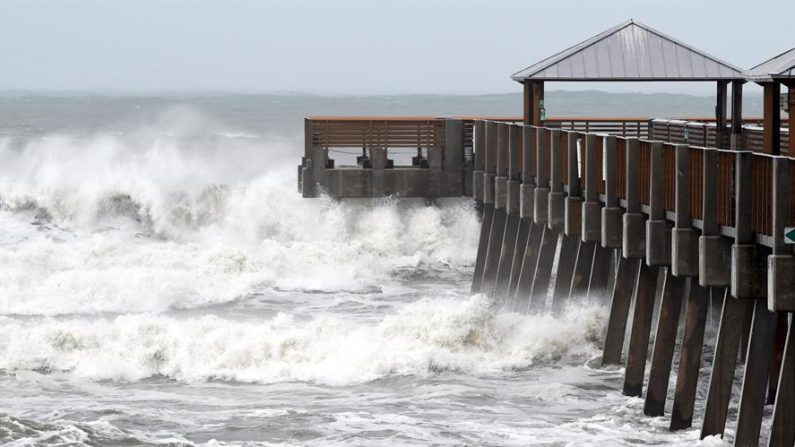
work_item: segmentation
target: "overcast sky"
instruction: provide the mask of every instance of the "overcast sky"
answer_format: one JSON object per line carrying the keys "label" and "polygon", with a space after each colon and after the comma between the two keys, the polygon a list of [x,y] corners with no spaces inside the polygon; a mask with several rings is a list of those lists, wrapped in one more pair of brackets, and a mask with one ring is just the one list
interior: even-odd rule
{"label": "overcast sky", "polygon": [[[792,19],[795,15],[795,1],[672,1],[427,1],[405,2],[388,1],[196,2],[117,2],[35,1],[16,2],[0,0],[0,89],[75,90],[102,92],[223,91],[235,92],[300,92],[334,94],[450,93],[472,94],[518,92],[520,87],[507,77],[512,73],[632,17],[744,69],[795,46]],[[713,85],[680,85],[638,84],[602,85],[602,89],[628,91],[669,91],[713,93]],[[594,85],[554,84],[548,88],[582,88]]]}

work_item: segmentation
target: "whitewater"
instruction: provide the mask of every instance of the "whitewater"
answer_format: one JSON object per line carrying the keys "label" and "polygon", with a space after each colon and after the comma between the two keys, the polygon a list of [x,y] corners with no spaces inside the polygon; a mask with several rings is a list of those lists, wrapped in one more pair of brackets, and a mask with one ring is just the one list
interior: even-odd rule
{"label": "whitewater", "polygon": [[[642,400],[621,396],[622,369],[598,367],[607,311],[603,302],[570,302],[560,315],[528,315],[502,310],[486,297],[469,293],[480,223],[468,199],[415,200],[399,199],[360,200],[302,199],[296,189],[295,169],[302,150],[300,122],[239,120],[238,97],[221,106],[211,101],[164,100],[153,104],[134,98],[79,98],[67,108],[57,99],[36,99],[57,112],[30,113],[24,98],[3,98],[0,105],[0,444],[18,446],[168,445],[173,446],[358,445],[724,445],[720,439],[698,440],[697,428],[669,434],[666,419],[642,417]],[[268,114],[278,114],[278,104],[268,104]],[[704,373],[699,395],[707,393]]]}

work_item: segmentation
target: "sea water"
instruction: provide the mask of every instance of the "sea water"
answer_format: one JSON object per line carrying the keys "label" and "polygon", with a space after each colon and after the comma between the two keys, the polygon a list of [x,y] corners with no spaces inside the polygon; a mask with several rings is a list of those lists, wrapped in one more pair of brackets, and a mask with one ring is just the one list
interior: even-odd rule
{"label": "sea water", "polygon": [[[359,200],[303,199],[296,190],[295,168],[303,151],[300,109],[293,98],[160,98],[15,95],[0,100],[0,443],[17,446],[169,445],[173,446],[280,445],[460,445],[483,446],[575,445],[690,445],[698,443],[698,428],[670,434],[667,419],[643,417],[641,399],[621,396],[623,369],[598,367],[607,312],[604,301],[573,300],[561,315],[508,313],[484,296],[469,293],[480,225],[471,200]],[[699,427],[710,364],[704,360],[694,426]],[[724,445],[720,439],[709,438],[701,445]]]}

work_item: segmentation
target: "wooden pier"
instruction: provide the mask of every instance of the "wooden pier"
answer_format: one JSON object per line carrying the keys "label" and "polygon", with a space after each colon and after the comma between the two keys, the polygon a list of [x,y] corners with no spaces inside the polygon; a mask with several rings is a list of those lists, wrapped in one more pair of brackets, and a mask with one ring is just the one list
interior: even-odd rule
{"label": "wooden pier", "polygon": [[[721,435],[731,426],[737,446],[793,446],[795,439],[795,248],[795,138],[789,135],[795,116],[781,122],[779,86],[788,86],[788,104],[795,107],[795,48],[744,73],[635,22],[627,22],[513,75],[525,88],[525,115],[520,118],[307,118],[306,148],[298,179],[306,198],[323,191],[335,197],[414,196],[472,196],[483,219],[471,291],[488,294],[504,308],[524,312],[560,312],[566,300],[606,300],[610,307],[601,363],[626,365],[622,393],[644,398],[644,415],[663,416],[669,408],[670,430],[689,428],[700,419],[702,436]],[[544,113],[543,82],[551,80],[672,80],[668,67],[651,67],[637,54],[616,54],[609,51],[637,51],[643,42],[664,50],[668,44],[677,57],[704,62],[702,71],[680,65],[675,79],[717,82],[716,117],[707,119],[589,118],[547,118]],[[694,414],[710,308],[720,309],[704,414]],[[758,120],[741,119],[742,84],[748,79],[765,87],[764,116]],[[363,151],[356,168],[335,168],[328,151],[341,147]],[[745,364],[736,418],[728,418],[738,361]],[[388,161],[392,148],[418,150],[411,167],[398,167]],[[621,66],[600,74],[604,67],[588,68],[589,52],[609,54]],[[760,439],[765,405],[773,405],[769,439]],[[727,117],[727,86],[732,85],[731,118]],[[603,48],[632,38],[639,45]],[[675,355],[680,358],[674,384],[671,380]],[[655,308],[658,316],[656,327],[652,327]]]}

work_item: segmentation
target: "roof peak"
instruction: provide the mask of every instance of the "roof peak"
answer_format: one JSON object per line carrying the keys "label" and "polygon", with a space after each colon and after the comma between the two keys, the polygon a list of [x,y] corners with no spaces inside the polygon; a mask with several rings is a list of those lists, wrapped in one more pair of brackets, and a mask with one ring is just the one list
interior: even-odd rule
{"label": "roof peak", "polygon": [[751,68],[744,73],[747,80],[758,82],[769,82],[775,79],[788,79],[795,78],[795,47],[777,55]]}
{"label": "roof peak", "polygon": [[741,69],[683,43],[631,17],[630,19],[600,33],[522,70],[512,75],[512,79],[522,82],[530,79],[571,81],[612,80],[695,80],[742,79]]}

